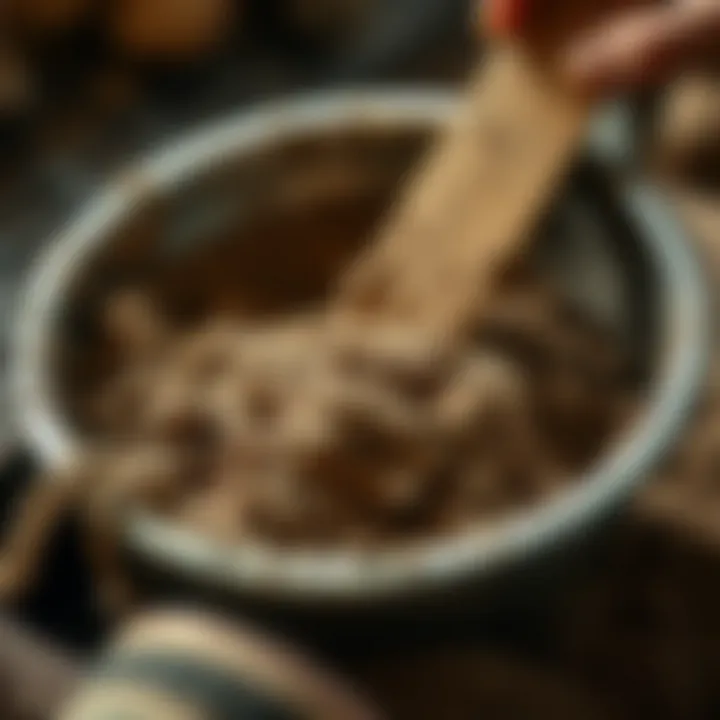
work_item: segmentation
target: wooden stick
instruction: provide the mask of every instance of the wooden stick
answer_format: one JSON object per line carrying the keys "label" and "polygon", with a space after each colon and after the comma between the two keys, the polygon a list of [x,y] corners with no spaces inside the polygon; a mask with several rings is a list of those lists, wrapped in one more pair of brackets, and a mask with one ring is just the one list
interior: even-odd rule
{"label": "wooden stick", "polygon": [[472,78],[463,109],[429,155],[367,253],[347,275],[337,298],[337,311],[361,317],[417,323],[434,331],[460,332],[470,320],[475,323],[502,270],[525,250],[535,223],[553,197],[584,136],[593,103],[560,79],[554,55],[563,42],[617,5],[627,6],[629,0],[589,1],[556,4],[526,43],[508,42],[496,47]]}
{"label": "wooden stick", "polygon": [[348,277],[338,299],[341,309],[381,315],[386,319],[417,322],[433,327],[459,329],[489,295],[498,271],[525,248],[534,222],[549,200],[582,139],[589,113],[589,103],[568,92],[527,53],[509,45],[496,53],[472,80],[464,108],[418,172],[407,193],[368,252]]}

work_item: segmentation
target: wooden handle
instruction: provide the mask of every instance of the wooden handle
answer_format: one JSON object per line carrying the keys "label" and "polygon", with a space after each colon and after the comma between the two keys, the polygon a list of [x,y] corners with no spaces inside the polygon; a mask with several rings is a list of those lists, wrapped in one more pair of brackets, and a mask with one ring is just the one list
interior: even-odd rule
{"label": "wooden handle", "polygon": [[[472,78],[462,110],[421,167],[412,183],[367,253],[349,273],[339,293],[338,309],[385,320],[420,323],[433,330],[459,330],[469,321],[475,322],[501,270],[523,251],[539,214],[552,198],[585,133],[592,106],[590,99],[569,88],[556,73],[555,50],[570,36],[608,11],[608,2],[574,2],[550,15],[526,43],[506,43],[494,49]],[[617,0],[609,6],[628,3]]]}
{"label": "wooden handle", "polygon": [[710,180],[715,188],[720,184],[720,79],[717,74],[698,74],[683,79],[671,88],[659,110],[659,122],[652,149],[655,163],[665,174],[677,179],[694,183],[698,181]]}
{"label": "wooden handle", "polygon": [[471,307],[475,316],[501,266],[522,249],[537,217],[551,197],[583,135],[591,104],[567,91],[532,55],[510,45],[497,51],[473,77],[465,104],[447,133],[420,168],[416,178],[366,256],[349,275],[340,295],[340,306],[394,320],[428,323],[434,328],[462,325]]}

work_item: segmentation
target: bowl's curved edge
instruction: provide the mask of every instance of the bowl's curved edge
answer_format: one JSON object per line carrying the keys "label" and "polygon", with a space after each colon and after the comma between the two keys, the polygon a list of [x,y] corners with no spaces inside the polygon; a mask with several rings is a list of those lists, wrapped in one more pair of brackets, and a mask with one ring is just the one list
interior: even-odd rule
{"label": "bowl's curved edge", "polygon": [[[255,546],[224,547],[165,522],[141,514],[130,521],[127,539],[132,549],[148,559],[206,584],[248,594],[306,601],[348,601],[373,600],[442,587],[462,577],[477,576],[528,560],[540,551],[568,541],[609,512],[626,502],[679,432],[700,389],[710,348],[709,299],[701,268],[669,204],[654,188],[629,180],[622,191],[628,209],[656,260],[663,297],[668,301],[669,342],[660,377],[650,397],[648,410],[637,428],[585,480],[535,511],[453,538],[434,539],[408,547],[376,552],[283,552]],[[72,454],[72,439],[55,420],[42,360],[51,357],[47,330],[52,324],[59,290],[71,279],[77,257],[101,240],[103,228],[120,219],[140,194],[172,186],[202,166],[219,161],[229,143],[236,151],[281,137],[287,132],[320,131],[342,122],[410,126],[440,123],[450,115],[455,97],[452,93],[388,89],[314,96],[288,103],[278,102],[206,128],[156,154],[118,182],[64,233],[39,261],[18,314],[12,372],[16,408],[22,430],[45,459],[51,462],[66,461]]]}

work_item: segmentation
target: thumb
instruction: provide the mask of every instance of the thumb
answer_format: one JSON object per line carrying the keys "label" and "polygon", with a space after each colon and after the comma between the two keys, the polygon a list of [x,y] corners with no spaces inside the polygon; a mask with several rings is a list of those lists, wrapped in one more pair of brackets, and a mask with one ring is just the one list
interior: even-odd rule
{"label": "thumb", "polygon": [[689,1],[660,9],[644,9],[625,13],[622,17],[606,23],[570,46],[566,56],[566,70],[572,81],[596,92],[609,92],[641,86],[661,81],[681,69],[706,52],[720,39],[720,3],[701,0]]}

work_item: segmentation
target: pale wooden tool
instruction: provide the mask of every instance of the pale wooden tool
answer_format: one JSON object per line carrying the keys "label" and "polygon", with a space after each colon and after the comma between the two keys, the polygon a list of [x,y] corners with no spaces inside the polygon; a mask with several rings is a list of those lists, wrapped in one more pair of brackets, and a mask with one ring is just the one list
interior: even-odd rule
{"label": "pale wooden tool", "polygon": [[105,718],[152,718],[156,720],[199,720],[213,718],[311,718],[315,720],[378,720],[383,717],[361,693],[304,653],[245,626],[212,613],[170,608],[139,613],[121,630],[100,659],[99,665],[55,718],[62,720],[85,720]]}
{"label": "pale wooden tool", "polygon": [[536,220],[555,193],[584,136],[593,103],[561,81],[554,67],[553,52],[566,39],[605,12],[613,2],[586,1],[542,7],[549,12],[542,33],[522,44],[508,42],[494,49],[472,78],[463,108],[421,167],[374,243],[342,282],[336,306],[341,316],[346,313],[384,320],[418,323],[434,331],[460,331],[469,320],[476,321],[499,273],[524,250]]}
{"label": "pale wooden tool", "polygon": [[472,81],[466,105],[444,137],[419,170],[418,175],[368,253],[347,278],[339,299],[341,308],[381,314],[384,318],[428,324],[433,328],[453,328],[463,324],[470,309],[475,316],[499,269],[523,249],[534,220],[547,203],[584,133],[589,104],[565,92],[536,70],[527,56],[508,47],[491,58]]}

